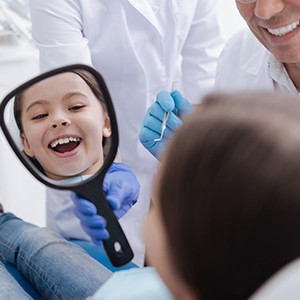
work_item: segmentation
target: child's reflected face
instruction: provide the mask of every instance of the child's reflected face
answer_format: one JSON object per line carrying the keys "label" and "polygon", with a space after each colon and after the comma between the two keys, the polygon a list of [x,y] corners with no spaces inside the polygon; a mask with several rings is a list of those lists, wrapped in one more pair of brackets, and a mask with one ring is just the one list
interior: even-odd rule
{"label": "child's reflected face", "polygon": [[102,143],[103,137],[110,137],[110,124],[109,119],[101,104],[85,81],[78,74],[67,72],[46,79],[34,85],[26,90],[22,98],[22,111],[21,120],[24,131],[21,135],[21,139],[25,153],[31,157],[35,157],[43,168],[47,176],[55,180],[59,180],[76,175],[93,174],[99,170],[103,163],[103,150]]}

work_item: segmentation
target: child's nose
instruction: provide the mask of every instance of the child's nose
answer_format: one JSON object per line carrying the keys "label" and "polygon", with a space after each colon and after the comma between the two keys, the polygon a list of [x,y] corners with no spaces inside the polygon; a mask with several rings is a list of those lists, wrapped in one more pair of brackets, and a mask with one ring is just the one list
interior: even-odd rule
{"label": "child's nose", "polygon": [[67,126],[68,122],[69,121],[63,120],[55,120],[57,121],[53,121],[51,125],[52,128],[57,128],[59,126]]}

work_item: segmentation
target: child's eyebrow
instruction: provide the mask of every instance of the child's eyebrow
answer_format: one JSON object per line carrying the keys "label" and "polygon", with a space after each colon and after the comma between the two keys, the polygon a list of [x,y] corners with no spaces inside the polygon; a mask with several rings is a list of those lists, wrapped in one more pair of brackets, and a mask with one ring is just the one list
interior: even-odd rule
{"label": "child's eyebrow", "polygon": [[74,92],[70,92],[66,94],[65,94],[62,100],[66,100],[72,97],[72,96],[76,96],[77,95],[82,96],[88,99],[89,98],[84,92],[78,91],[72,91]]}
{"label": "child's eyebrow", "polygon": [[[89,99],[89,97],[84,93],[80,91],[73,91],[75,92],[70,92],[64,95],[62,99],[62,101],[64,101],[72,97],[72,96],[79,95],[85,97],[87,99]],[[48,100],[40,99],[35,101],[34,101],[27,107],[26,112],[27,112],[33,107],[37,105],[41,105],[49,103],[49,101]]]}
{"label": "child's eyebrow", "polygon": [[47,101],[45,100],[37,100],[33,102],[27,107],[26,112],[27,112],[33,107],[36,105],[42,105],[47,103]]}

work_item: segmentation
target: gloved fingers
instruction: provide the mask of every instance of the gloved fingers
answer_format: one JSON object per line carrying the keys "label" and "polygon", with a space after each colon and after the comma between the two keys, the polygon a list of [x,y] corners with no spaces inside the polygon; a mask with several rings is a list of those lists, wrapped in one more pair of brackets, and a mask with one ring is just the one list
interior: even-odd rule
{"label": "gloved fingers", "polygon": [[80,219],[82,226],[84,226],[86,228],[90,228],[99,230],[100,229],[105,229],[106,225],[106,221],[102,216],[98,215],[90,216],[80,215],[79,219]]}
{"label": "gloved fingers", "polygon": [[88,217],[90,217],[97,214],[97,210],[94,204],[89,201],[82,198],[80,198],[75,204],[75,212],[77,212],[82,215],[84,215]]}
{"label": "gloved fingers", "polygon": [[185,98],[183,97],[179,91],[175,90],[171,92],[172,99],[173,99],[175,104],[175,108],[174,112],[177,116],[182,117],[184,114],[189,113],[193,111],[193,107],[191,103]]}
{"label": "gloved fingers", "polygon": [[163,113],[161,119],[159,119],[153,116],[148,115],[144,120],[143,124],[143,128],[149,129],[150,131],[155,132],[155,133],[160,135],[162,125],[162,121],[164,117],[164,115]]}
{"label": "gloved fingers", "polygon": [[126,202],[131,201],[132,205],[136,203],[139,193],[139,188],[134,188],[134,185],[130,185],[126,182],[125,181],[122,185],[118,184],[113,184],[106,194],[106,198],[113,210],[118,209],[126,203]]}
{"label": "gloved fingers", "polygon": [[[113,163],[112,167],[109,170],[104,179],[103,184],[103,189],[106,194],[106,198],[109,204],[114,211],[119,209],[123,206],[124,213],[133,205],[137,202],[140,190],[140,186],[135,174],[131,171],[129,167],[121,163]],[[131,202],[126,211],[127,203],[127,202]]]}
{"label": "gloved fingers", "polygon": [[[124,198],[124,186],[126,185],[126,181],[122,182],[120,182],[120,177],[118,173],[114,172],[113,175],[109,172],[105,177],[103,183],[103,190],[105,191],[106,195],[106,199],[110,205],[113,210],[114,210],[120,207]],[[123,181],[122,179],[121,177],[121,181]],[[126,174],[125,171],[124,174]]]}
{"label": "gloved fingers", "polygon": [[[175,130],[182,125],[182,120],[175,115],[174,113],[170,113],[168,120],[166,124],[166,127],[163,133],[163,136],[161,141],[157,141],[157,143],[163,143],[165,139],[170,139],[174,133]],[[161,127],[160,132],[155,138],[160,138],[162,129]],[[148,137],[150,138],[150,133]],[[152,140],[154,140],[153,138]]]}
{"label": "gloved fingers", "polygon": [[[176,114],[172,113],[170,113],[166,124],[166,129],[169,129],[171,132],[172,133],[180,126],[182,125],[182,121]],[[165,129],[166,137],[169,134]],[[170,138],[170,135],[169,136]]]}
{"label": "gloved fingers", "polygon": [[[145,120],[142,128],[141,129],[139,136],[139,140],[143,143],[160,138],[161,134],[162,126],[162,122],[154,117],[150,117]],[[170,113],[166,124],[166,128],[164,132],[164,136],[170,137],[172,132],[176,130],[178,127],[182,125],[182,120],[173,113]],[[168,132],[168,130],[171,131],[171,132]]]}
{"label": "gloved fingers", "polygon": [[130,168],[126,165],[120,162],[113,162],[108,171],[109,173],[120,172],[118,171],[130,172],[130,173],[132,172]]}
{"label": "gloved fingers", "polygon": [[126,200],[123,199],[121,203],[120,204],[119,198],[118,200],[117,197],[112,197],[108,199],[109,204],[112,208],[114,211],[114,212],[116,216],[116,211],[121,209],[124,210],[124,213],[128,211],[134,204],[136,204],[138,196],[132,196],[130,197]]}
{"label": "gloved fingers", "polygon": [[175,107],[175,103],[174,100],[169,92],[165,91],[162,91],[158,93],[156,97],[156,102],[160,105],[164,112],[169,112],[173,111]]}
{"label": "gloved fingers", "polygon": [[84,228],[85,231],[92,239],[97,240],[104,240],[109,239],[109,234],[107,230],[105,229],[100,230],[98,229]]}
{"label": "gloved fingers", "polygon": [[[156,100],[147,110],[143,121],[143,125],[146,122],[148,122],[148,119],[153,119],[153,118],[158,120],[158,121],[162,122],[166,112],[158,102]],[[152,121],[151,122],[152,124]]]}
{"label": "gloved fingers", "polygon": [[164,130],[162,138],[160,141],[154,142],[158,144],[162,144],[163,142],[163,145],[166,141],[166,140],[170,139],[173,135],[174,133],[172,129],[171,131],[168,127]]}
{"label": "gloved fingers", "polygon": [[97,213],[97,211],[95,205],[89,201],[77,195],[76,193],[72,192],[71,194],[71,198],[73,201],[75,208],[75,212],[86,215],[87,216],[91,216]]}
{"label": "gloved fingers", "polygon": [[127,201],[126,203],[122,205],[119,209],[114,210],[114,213],[117,218],[118,219],[122,218],[132,206],[133,205],[138,201]]}
{"label": "gloved fingers", "polygon": [[139,139],[142,144],[144,144],[148,142],[153,143],[155,144],[154,140],[159,138],[160,136],[160,132],[157,132],[152,130],[147,127],[145,127],[143,126],[140,131],[139,134]]}
{"label": "gloved fingers", "polygon": [[144,146],[153,156],[159,160],[160,158],[160,156],[163,151],[165,147],[165,143],[166,139],[164,138],[159,142],[154,142],[150,141],[144,144]]}
{"label": "gloved fingers", "polygon": [[144,142],[142,142],[142,143],[147,150],[156,158],[157,158],[157,154],[159,153],[159,149],[162,147],[158,145],[160,143],[156,142],[152,141],[154,140],[148,140]]}

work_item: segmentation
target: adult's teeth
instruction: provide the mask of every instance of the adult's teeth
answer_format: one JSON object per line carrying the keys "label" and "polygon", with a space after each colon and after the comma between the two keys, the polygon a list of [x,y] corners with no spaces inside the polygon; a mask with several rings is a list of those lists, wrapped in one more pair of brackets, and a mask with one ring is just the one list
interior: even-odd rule
{"label": "adult's teeth", "polygon": [[270,33],[276,36],[282,36],[290,32],[296,28],[300,23],[300,21],[297,21],[293,23],[286,26],[274,29],[267,29]]}
{"label": "adult's teeth", "polygon": [[81,141],[80,140],[80,138],[74,137],[68,137],[64,138],[60,138],[50,143],[51,148],[55,148],[58,144],[66,144],[72,141],[77,142]]}

